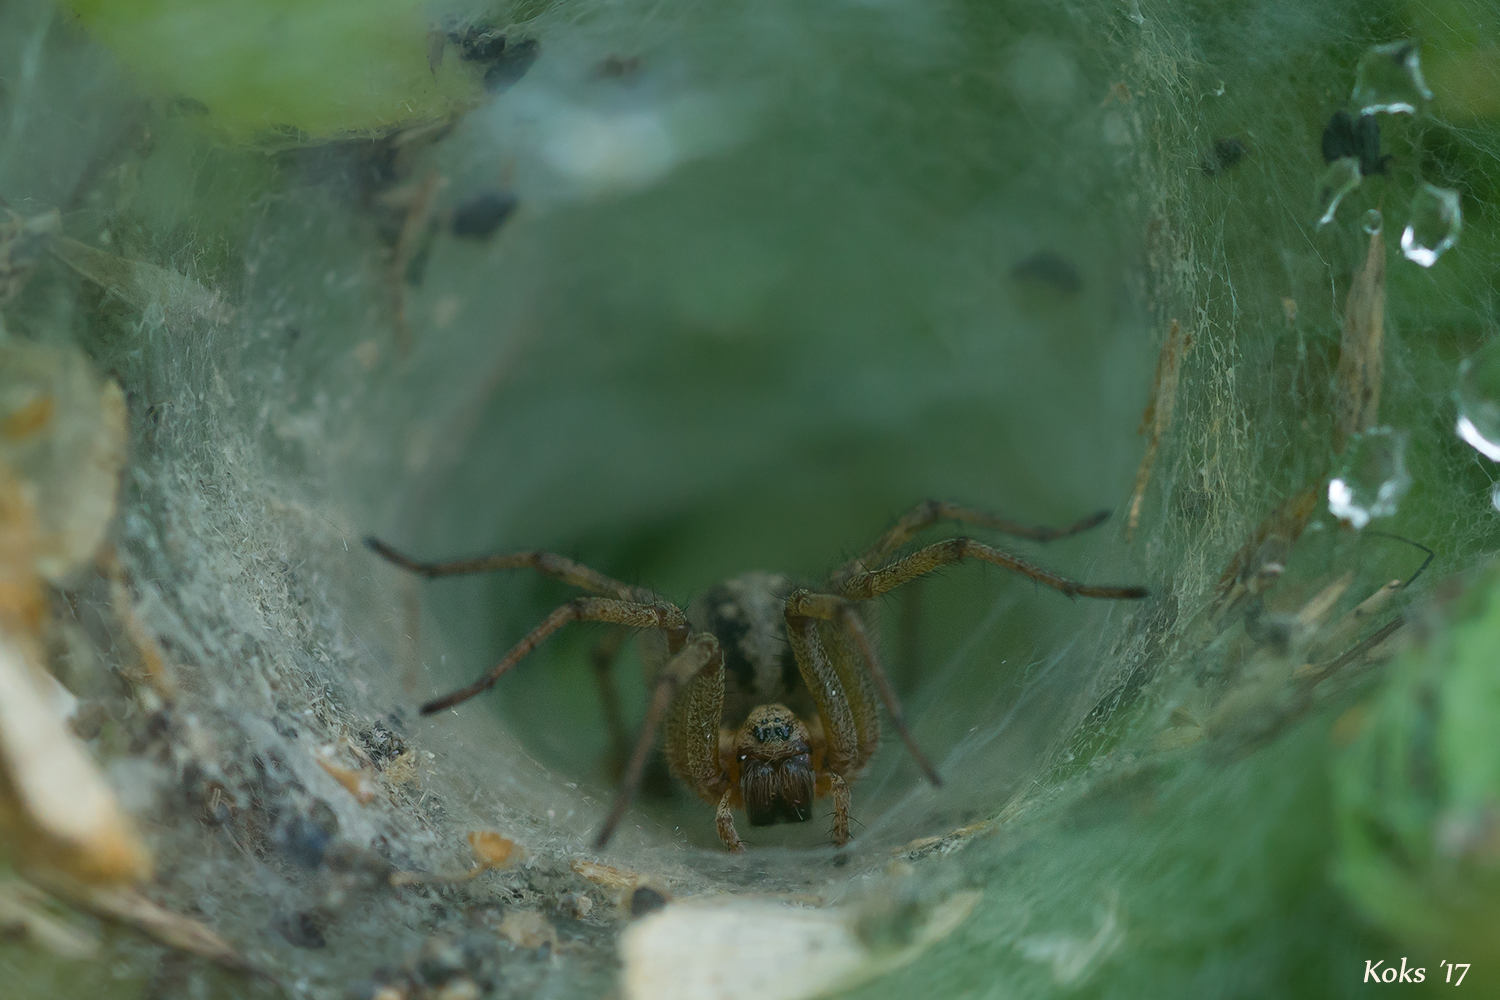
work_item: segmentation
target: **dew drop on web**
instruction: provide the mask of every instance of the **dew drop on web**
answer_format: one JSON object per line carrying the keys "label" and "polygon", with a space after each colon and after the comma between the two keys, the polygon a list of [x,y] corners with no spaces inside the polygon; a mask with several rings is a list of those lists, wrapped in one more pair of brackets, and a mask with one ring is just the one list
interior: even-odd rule
{"label": "dew drop on web", "polygon": [[1333,220],[1338,207],[1343,198],[1360,185],[1362,177],[1357,158],[1351,157],[1343,157],[1332,162],[1320,177],[1317,183],[1317,203],[1321,214],[1316,225],[1320,227],[1326,225]]}
{"label": "dew drop on web", "polygon": [[1401,499],[1411,486],[1412,480],[1405,467],[1405,452],[1409,435],[1405,432],[1381,426],[1352,436],[1345,450],[1341,466],[1328,485],[1329,512],[1359,529],[1364,528],[1371,520],[1396,514]]}
{"label": "dew drop on web", "polygon": [[1457,432],[1464,440],[1489,459],[1500,462],[1500,339],[1492,339],[1486,346],[1460,364],[1457,389],[1458,409]]}
{"label": "dew drop on web", "polygon": [[1413,113],[1434,96],[1423,80],[1418,44],[1412,41],[1400,41],[1368,48],[1358,63],[1352,99],[1361,114],[1384,113]]}
{"label": "dew drop on web", "polygon": [[1462,215],[1457,191],[1423,183],[1412,199],[1407,224],[1401,236],[1401,248],[1407,258],[1424,267],[1431,267],[1442,254],[1455,245],[1462,228]]}

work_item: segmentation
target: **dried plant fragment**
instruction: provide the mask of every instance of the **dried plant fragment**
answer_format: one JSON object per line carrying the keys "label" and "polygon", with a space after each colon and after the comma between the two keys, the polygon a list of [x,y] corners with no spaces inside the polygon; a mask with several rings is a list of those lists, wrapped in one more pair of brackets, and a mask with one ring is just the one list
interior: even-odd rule
{"label": "dried plant fragment", "polygon": [[18,476],[36,514],[35,570],[50,583],[61,585],[94,559],[115,512],[119,483],[126,455],[127,420],[123,394],[114,382],[96,378],[86,357],[77,350],[10,340],[0,344],[0,462]]}
{"label": "dried plant fragment", "polygon": [[1253,596],[1261,593],[1284,572],[1286,560],[1317,507],[1321,489],[1316,485],[1297,493],[1270,512],[1258,525],[1244,545],[1234,555],[1221,575],[1216,592],[1217,601],[1233,606],[1246,591]]}
{"label": "dried plant fragment", "polygon": [[35,676],[41,668],[29,660],[24,647],[8,630],[0,629],[0,754],[6,778],[0,800],[13,797],[22,814],[19,823],[27,851],[34,862],[51,865],[89,882],[106,882],[146,879],[151,873],[151,859],[85,748],[49,706]]}
{"label": "dried plant fragment", "polygon": [[1381,233],[1371,234],[1366,260],[1355,276],[1346,301],[1339,361],[1335,375],[1336,404],[1335,451],[1342,451],[1349,437],[1375,426],[1377,422],[1383,367],[1383,330],[1385,306],[1385,253]]}
{"label": "dried plant fragment", "polygon": [[559,946],[559,940],[555,929],[544,915],[532,910],[511,909],[506,912],[499,928],[500,934],[518,948],[536,948],[547,946],[556,951]]}
{"label": "dried plant fragment", "polygon": [[1405,624],[1405,617],[1400,614],[1348,649],[1328,660],[1319,662],[1320,657],[1349,643],[1361,628],[1378,614],[1405,585],[1402,580],[1392,580],[1348,612],[1323,635],[1309,652],[1308,661],[1294,670],[1294,677],[1300,681],[1315,683],[1335,673],[1344,667],[1367,658],[1388,638]]}
{"label": "dried plant fragment", "polygon": [[503,867],[512,861],[524,856],[525,851],[519,844],[492,831],[471,831],[467,837],[476,866],[461,873],[451,874],[394,871],[388,879],[392,886],[456,883],[470,880],[487,871]]}
{"label": "dried plant fragment", "polygon": [[413,263],[423,251],[426,238],[430,233],[436,196],[447,182],[437,170],[429,170],[418,182],[387,193],[381,200],[389,206],[402,209],[404,213],[396,242],[391,252],[390,284],[396,344],[400,357],[405,358],[411,353],[412,339],[408,315],[408,286]]}
{"label": "dried plant fragment", "polygon": [[247,959],[205,925],[193,919],[171,912],[132,889],[115,886],[91,886],[64,878],[46,878],[40,881],[44,888],[77,907],[130,927],[170,947],[202,957],[222,967],[239,971],[255,971]]}
{"label": "dried plant fragment", "polygon": [[109,580],[111,609],[135,649],[144,681],[166,700],[172,700],[176,693],[176,686],[167,667],[166,656],[155,636],[140,619],[129,587],[125,570],[110,544],[103,549],[96,560],[100,569]]}
{"label": "dried plant fragment", "polygon": [[44,581],[59,583],[92,560],[113,517],[124,452],[125,424],[123,396],[112,382],[99,383],[80,352],[15,341],[0,342],[0,418],[8,432],[0,440],[0,775],[0,809],[32,863],[52,866],[86,881],[102,882],[145,879],[151,872],[151,859],[91,758],[56,708],[57,684],[43,667],[41,635],[46,622]]}
{"label": "dried plant fragment", "polygon": [[946,855],[956,852],[966,847],[977,836],[993,832],[999,825],[998,820],[986,820],[957,828],[944,835],[931,836],[914,839],[891,853],[908,861],[935,854]]}
{"label": "dried plant fragment", "polygon": [[1190,643],[1200,646],[1210,641],[1221,632],[1228,616],[1237,610],[1242,611],[1280,579],[1293,547],[1316,509],[1321,492],[1320,485],[1314,485],[1295,494],[1271,511],[1257,526],[1226,566],[1218,582],[1213,600],[1198,613],[1185,632]]}
{"label": "dried plant fragment", "polygon": [[522,853],[520,847],[513,841],[493,831],[483,830],[470,832],[467,838],[473,855],[477,863],[485,869],[500,868]]}
{"label": "dried plant fragment", "polygon": [[176,271],[108,253],[67,237],[58,237],[50,244],[53,254],[80,274],[143,313],[158,316],[167,328],[180,328],[198,321],[221,323],[227,321],[231,312],[217,295],[196,281]]}
{"label": "dried plant fragment", "polygon": [[0,303],[7,302],[16,297],[25,286],[35,267],[35,263],[53,235],[61,229],[60,213],[54,209],[29,218],[7,211],[8,218],[0,224]]}
{"label": "dried plant fragment", "polygon": [[572,870],[587,880],[604,888],[617,892],[632,889],[646,880],[638,873],[583,859],[575,859],[569,864]]}
{"label": "dried plant fragment", "polygon": [[1183,333],[1177,320],[1173,319],[1161,347],[1153,379],[1152,392],[1138,427],[1138,434],[1148,434],[1146,450],[1137,471],[1127,522],[1127,540],[1132,539],[1138,525],[1142,503],[1162,437],[1170,425],[1179,382],[1181,361],[1193,344],[1192,333]]}
{"label": "dried plant fragment", "polygon": [[33,886],[18,880],[0,881],[0,937],[24,939],[58,957],[69,959],[84,959],[93,957],[97,953],[99,942],[94,936],[46,912],[42,907],[46,897]]}
{"label": "dried plant fragment", "polygon": [[342,785],[362,805],[369,804],[375,797],[376,789],[371,777],[365,771],[348,768],[331,760],[329,754],[331,750],[315,757],[320,767]]}

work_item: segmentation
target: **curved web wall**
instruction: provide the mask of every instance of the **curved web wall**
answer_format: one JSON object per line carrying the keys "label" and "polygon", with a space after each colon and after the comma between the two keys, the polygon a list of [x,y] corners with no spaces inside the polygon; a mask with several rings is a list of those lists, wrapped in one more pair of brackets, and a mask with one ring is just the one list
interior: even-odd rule
{"label": "curved web wall", "polygon": [[[1458,759],[1485,755],[1423,690],[1470,691],[1446,621],[1483,614],[1484,582],[1456,583],[1494,547],[1492,396],[1495,92],[1484,10],[1462,6],[1109,4],[1063,7],[883,4],[712,10],[639,4],[444,8],[323,4],[278,22],[256,6],[198,21],[167,5],[7,8],[0,189],[10,209],[4,340],[77,357],[124,390],[130,442],[108,558],[49,586],[35,654],[81,702],[72,727],[156,864],[139,893],[213,931],[294,994],[491,995],[671,995],[705,968],[756,994],[1120,995],[1258,978],[1293,996],[1355,991],[1362,961],[1454,937],[1447,886],[1418,863],[1394,891],[1384,876],[1395,853],[1483,866],[1484,775],[1392,788],[1365,752],[1420,722],[1450,734]],[[1115,517],[1088,535],[1015,549],[1071,577],[1150,586],[1145,604],[1073,601],[990,567],[958,566],[872,613],[915,733],[946,779],[931,790],[891,734],[853,790],[856,841],[835,852],[823,822],[755,830],[743,859],[719,849],[711,807],[652,782],[606,852],[590,846],[614,787],[586,626],[559,633],[479,701],[425,720],[415,706],[478,675],[572,590],[517,574],[420,584],[362,549],[371,532],[425,558],[544,547],[686,604],[722,578],[760,568],[816,581],[926,496],[1059,526],[1106,507]],[[257,995],[279,987],[168,947],[89,893],[52,887],[94,959],[62,958],[32,937],[0,952],[28,995]],[[725,939],[678,953],[629,908],[641,884]],[[627,646],[617,667],[629,725],[645,711],[638,653]],[[71,474],[67,458],[24,464],[0,457],[43,485]],[[765,913],[724,894],[782,896],[807,909]],[[519,846],[503,863],[469,841],[477,830]],[[2,856],[28,872],[35,830]],[[154,642],[169,683],[140,667]]]}

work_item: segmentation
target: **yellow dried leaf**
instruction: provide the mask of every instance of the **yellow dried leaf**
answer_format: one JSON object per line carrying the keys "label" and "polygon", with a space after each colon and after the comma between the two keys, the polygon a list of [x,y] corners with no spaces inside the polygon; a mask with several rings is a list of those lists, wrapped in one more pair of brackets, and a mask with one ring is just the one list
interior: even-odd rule
{"label": "yellow dried leaf", "polygon": [[92,935],[46,912],[42,907],[45,898],[36,888],[18,880],[0,881],[0,934],[7,938],[23,938],[59,957],[70,959],[84,959],[93,957],[98,951],[98,940]]}
{"label": "yellow dried leaf", "polygon": [[467,838],[476,861],[484,868],[497,868],[506,865],[514,855],[518,854],[520,848],[515,842],[492,831],[471,831]]}
{"label": "yellow dried leaf", "polygon": [[127,416],[123,393],[114,382],[97,378],[82,351],[12,340],[0,343],[0,440],[0,463],[19,479],[32,504],[36,523],[32,557],[37,574],[59,586],[93,559],[104,540],[115,511],[120,478],[126,456]]}
{"label": "yellow dried leaf", "polygon": [[535,911],[510,909],[506,912],[499,929],[500,933],[513,944],[522,948],[536,948],[547,944],[555,950],[559,944],[556,930],[543,914]]}
{"label": "yellow dried leaf", "polygon": [[362,804],[367,804],[375,797],[375,787],[369,776],[362,771],[351,769],[334,762],[322,754],[316,757],[318,764]]}
{"label": "yellow dried leaf", "polygon": [[55,867],[89,883],[147,879],[151,872],[151,858],[85,748],[50,708],[34,676],[40,668],[27,661],[26,644],[0,629],[0,757],[6,781],[0,789],[15,801],[26,848],[34,861]]}
{"label": "yellow dried leaf", "polygon": [[642,881],[642,876],[637,873],[596,862],[575,858],[570,864],[572,870],[584,878],[607,889],[619,891],[635,887]]}
{"label": "yellow dried leaf", "polygon": [[252,970],[250,963],[237,951],[204,924],[166,909],[132,889],[118,886],[92,886],[62,878],[50,877],[42,880],[43,887],[76,906],[133,928],[168,946],[203,957],[223,967],[236,970]]}
{"label": "yellow dried leaf", "polygon": [[1170,424],[1179,382],[1181,361],[1193,344],[1192,333],[1184,333],[1177,320],[1173,319],[1161,347],[1154,375],[1152,392],[1141,418],[1137,433],[1149,433],[1146,450],[1137,471],[1127,522],[1127,539],[1133,536],[1138,524],[1141,506],[1162,438]]}
{"label": "yellow dried leaf", "polygon": [[1383,326],[1385,306],[1385,252],[1381,233],[1371,234],[1366,260],[1356,275],[1347,297],[1339,361],[1335,376],[1337,398],[1335,449],[1342,450],[1348,438],[1377,424],[1383,369]]}

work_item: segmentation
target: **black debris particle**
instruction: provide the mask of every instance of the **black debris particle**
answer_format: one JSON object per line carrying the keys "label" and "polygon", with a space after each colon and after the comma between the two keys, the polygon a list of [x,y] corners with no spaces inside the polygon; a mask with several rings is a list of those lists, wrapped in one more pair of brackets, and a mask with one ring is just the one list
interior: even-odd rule
{"label": "black debris particle", "polygon": [[534,39],[523,39],[507,47],[503,54],[488,66],[484,73],[483,84],[487,92],[494,94],[509,88],[522,78],[539,55],[539,42]]}
{"label": "black debris particle", "polygon": [[1069,297],[1077,294],[1083,289],[1083,280],[1078,270],[1071,261],[1055,251],[1042,250],[1020,261],[1011,268],[1011,276],[1019,280],[1034,282],[1046,285]]}
{"label": "black debris particle", "polygon": [[1218,176],[1233,168],[1250,152],[1243,141],[1234,137],[1222,137],[1215,140],[1200,161],[1200,168],[1205,175],[1211,177]]}
{"label": "black debris particle", "polygon": [[1321,137],[1321,151],[1326,164],[1348,156],[1359,159],[1361,175],[1368,176],[1384,173],[1387,162],[1394,158],[1391,154],[1381,156],[1379,123],[1376,114],[1361,114],[1357,121],[1346,111],[1341,109],[1335,112],[1326,124]]}
{"label": "black debris particle", "polygon": [[449,32],[448,39],[457,48],[460,58],[466,61],[488,63],[500,58],[506,50],[507,40],[505,33],[483,26],[472,25],[465,28]]}
{"label": "black debris particle", "polygon": [[431,985],[441,985],[466,971],[467,963],[463,949],[453,942],[442,938],[434,937],[425,942],[415,964],[415,971],[422,981]]}
{"label": "black debris particle", "polygon": [[484,65],[483,84],[488,93],[498,93],[512,86],[522,78],[539,54],[539,41],[530,38],[511,41],[504,33],[486,26],[476,25],[449,32],[448,40],[455,45],[462,60]]}
{"label": "black debris particle", "polygon": [[321,921],[318,917],[306,910],[285,916],[277,921],[276,929],[288,942],[295,946],[308,949],[318,949],[325,948],[327,944]]}
{"label": "black debris particle", "polygon": [[211,113],[209,107],[201,101],[185,96],[176,96],[169,101],[166,108],[166,116],[171,117],[184,117],[207,116]]}
{"label": "black debris particle", "polygon": [[383,769],[387,763],[406,752],[407,746],[404,739],[380,720],[376,720],[369,726],[359,731],[357,736],[361,746],[367,755],[376,766]]}
{"label": "black debris particle", "polygon": [[601,79],[626,80],[635,76],[642,70],[643,60],[638,56],[623,57],[618,55],[611,54],[599,62],[594,68],[594,77]]}
{"label": "black debris particle", "polygon": [[337,817],[327,803],[317,799],[308,813],[293,812],[278,829],[276,839],[283,852],[293,861],[307,868],[316,868],[320,866],[328,849],[339,829]]}
{"label": "black debris particle", "polygon": [[655,889],[645,886],[641,886],[634,889],[630,899],[629,908],[632,917],[639,917],[663,908],[666,904],[666,900],[662,893]]}
{"label": "black debris particle", "polygon": [[451,232],[458,237],[479,240],[489,239],[514,211],[518,204],[518,198],[511,192],[486,192],[469,199],[456,207],[452,213]]}

